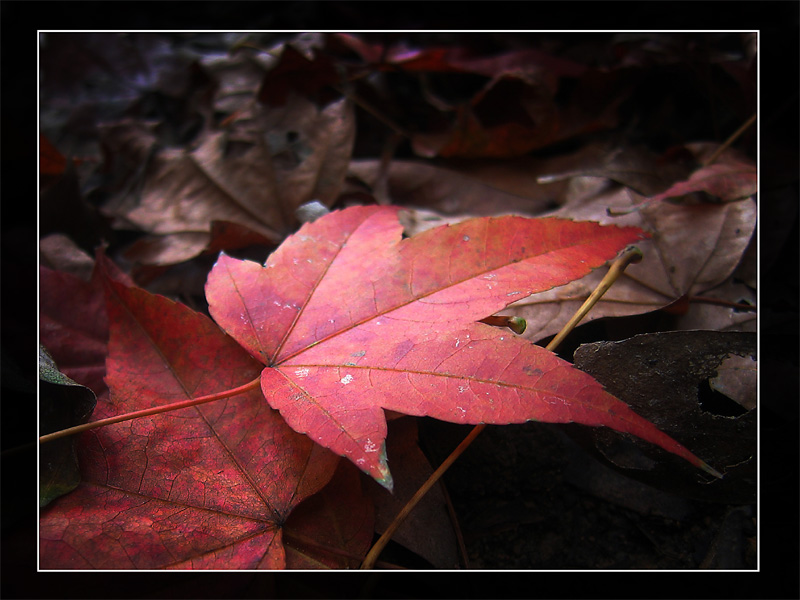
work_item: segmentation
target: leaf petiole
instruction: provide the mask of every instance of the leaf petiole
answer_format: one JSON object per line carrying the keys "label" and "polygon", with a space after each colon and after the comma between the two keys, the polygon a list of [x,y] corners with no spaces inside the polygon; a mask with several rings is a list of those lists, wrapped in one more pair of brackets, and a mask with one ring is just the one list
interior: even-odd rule
{"label": "leaf petiole", "polygon": [[642,262],[643,255],[640,249],[635,246],[628,246],[615,260],[604,277],[584,303],[547,346],[546,349],[553,351],[579,323],[621,275],[629,264]]}
{"label": "leaf petiole", "polygon": [[238,395],[256,389],[260,388],[260,377],[244,385],[217,393],[174,403],[119,415],[83,424],[44,435],[39,437],[40,444],[93,429],[112,424],[147,416],[168,412],[198,405]]}

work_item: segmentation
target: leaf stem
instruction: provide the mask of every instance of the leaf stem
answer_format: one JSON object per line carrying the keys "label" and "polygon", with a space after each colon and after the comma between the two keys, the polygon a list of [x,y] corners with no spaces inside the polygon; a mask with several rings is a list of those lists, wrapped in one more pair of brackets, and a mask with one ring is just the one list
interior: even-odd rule
{"label": "leaf stem", "polygon": [[735,310],[749,312],[757,312],[757,306],[750,304],[732,302],[724,299],[702,296],[690,296],[688,299],[690,303],[702,303],[722,306],[731,308]]}
{"label": "leaf stem", "polygon": [[[455,461],[467,448],[486,426],[484,423],[475,426],[458,446],[434,472],[405,505],[382,535],[369,551],[361,565],[361,569],[372,569],[382,551],[388,543],[392,536],[423,497]],[[606,275],[586,301],[559,333],[547,346],[548,350],[553,351],[574,328],[619,277],[629,264],[642,261],[643,254],[636,246],[629,246],[617,257]]]}
{"label": "leaf stem", "polygon": [[168,412],[202,404],[238,395],[260,387],[260,377],[244,385],[217,393],[174,403],[119,415],[83,424],[44,435],[39,437],[39,444],[93,429],[112,424],[147,416]]}
{"label": "leaf stem", "polygon": [[591,309],[608,290],[624,271],[629,264],[641,262],[643,255],[641,251],[635,246],[628,246],[616,259],[605,276],[584,303],[547,346],[546,349],[553,351],[572,331]]}

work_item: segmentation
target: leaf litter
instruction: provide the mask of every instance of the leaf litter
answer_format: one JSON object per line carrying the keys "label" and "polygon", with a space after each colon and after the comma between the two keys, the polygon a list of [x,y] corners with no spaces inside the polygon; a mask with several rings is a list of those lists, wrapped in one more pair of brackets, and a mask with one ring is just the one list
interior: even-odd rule
{"label": "leaf litter", "polygon": [[[252,82],[257,81],[259,72],[268,71],[283,60],[283,73],[279,79],[273,78],[272,83],[281,81],[283,98],[293,98],[289,104],[299,106],[303,104],[302,96],[312,99],[312,102],[319,102],[321,98],[320,93],[330,81],[330,72],[325,64],[325,60],[317,60],[326,43],[329,50],[334,46],[331,45],[336,36],[319,36],[302,40],[295,40],[295,48],[302,48],[301,53],[305,57],[306,63],[292,58],[293,49],[289,46],[276,46],[274,50],[241,60],[248,50],[242,51],[242,47],[234,54],[236,62],[225,59],[217,61],[215,65],[206,62],[203,67],[207,72],[220,73],[219,68],[229,69],[228,73],[238,72],[250,74],[239,80],[240,86],[238,91],[233,83],[224,88],[229,97],[225,102],[216,106],[229,116],[228,124],[232,126],[225,134],[227,140],[234,138],[234,150],[240,150],[249,143],[258,146],[263,143],[251,135],[265,136],[267,147],[274,151],[273,158],[278,157],[279,166],[301,166],[306,157],[313,157],[325,152],[324,147],[313,145],[308,155],[304,155],[304,144],[307,140],[303,134],[296,137],[291,134],[299,130],[293,124],[305,122],[306,116],[292,123],[290,118],[287,127],[269,125],[265,128],[257,124],[263,113],[274,110],[281,111],[280,107],[268,106],[271,102],[280,104],[281,96],[264,96],[264,87],[257,96],[264,106],[258,107],[252,114],[256,116],[255,120],[249,116],[251,110],[253,95]],[[128,255],[132,258],[156,264],[165,264],[187,260],[201,252],[216,252],[220,250],[236,250],[238,241],[247,240],[245,245],[253,243],[268,247],[277,245],[287,233],[293,232],[298,223],[294,215],[295,205],[315,199],[318,191],[322,197],[326,192],[331,193],[324,202],[330,207],[342,201],[335,187],[343,181],[345,171],[341,165],[350,163],[350,151],[347,147],[348,142],[346,136],[339,135],[338,141],[327,147],[334,149],[329,157],[321,157],[321,165],[332,164],[331,179],[322,178],[324,184],[317,187],[303,187],[304,183],[316,177],[313,168],[306,173],[298,174],[298,178],[294,180],[301,187],[289,186],[293,194],[299,189],[312,191],[296,194],[297,200],[286,200],[278,207],[280,212],[258,224],[248,215],[230,220],[226,218],[216,219],[203,217],[187,227],[178,226],[175,231],[167,231],[163,233],[157,233],[155,238],[151,238],[149,251],[142,250],[148,248],[143,240],[137,242],[139,250],[134,245],[134,251]],[[677,260],[673,258],[675,249],[681,249],[686,240],[677,237],[668,241],[657,239],[653,242],[643,242],[647,244],[661,243],[655,247],[660,251],[660,260],[665,264],[662,273],[668,273],[670,268],[682,267],[677,276],[673,274],[663,274],[652,280],[653,269],[648,269],[647,274],[639,278],[644,284],[634,288],[642,298],[636,302],[636,308],[639,312],[661,307],[673,301],[685,290],[684,295],[691,293],[704,293],[708,290],[718,288],[722,282],[726,281],[725,272],[729,277],[737,262],[737,248],[746,244],[753,230],[748,224],[754,222],[754,210],[746,207],[753,206],[746,200],[740,202],[732,202],[731,207],[744,203],[745,208],[723,209],[723,216],[711,219],[712,211],[708,211],[710,231],[716,232],[701,243],[695,252],[684,252],[684,257]],[[496,196],[496,190],[487,189],[482,204],[480,195],[474,195],[475,200],[465,204],[462,198],[470,185],[458,182],[455,188],[439,192],[440,200],[436,199],[435,209],[445,213],[451,212],[462,217],[454,216],[452,222],[463,219],[464,213],[483,214],[526,214],[530,216],[541,214],[544,201],[552,206],[553,201],[564,207],[555,214],[562,214],[571,218],[583,219],[587,218],[604,223],[611,222],[625,224],[635,224],[646,230],[661,233],[659,228],[662,223],[669,223],[670,211],[662,207],[663,213],[656,212],[652,220],[644,223],[636,220],[626,221],[631,215],[612,221],[606,220],[600,211],[612,205],[631,206],[633,196],[632,191],[618,201],[611,201],[601,208],[602,201],[598,202],[591,211],[582,212],[581,204],[569,199],[570,189],[579,190],[577,183],[588,178],[572,174],[569,178],[548,186],[552,192],[543,201],[539,195],[534,201],[527,200],[526,194],[540,194],[541,190],[526,183],[523,188],[516,184],[510,187],[501,185],[493,187],[510,190],[514,197]],[[220,128],[216,134],[206,126],[201,128],[194,144],[194,149],[178,150],[169,149],[159,150],[145,161],[140,158],[132,162],[142,165],[155,157],[174,155],[175,159],[186,155],[186,151],[192,152],[213,140],[219,140]],[[532,339],[538,339],[558,329],[558,317],[550,317],[551,325],[541,324],[541,320],[528,319],[528,336]],[[568,289],[570,285],[581,285],[581,289],[572,296],[568,296],[563,306],[568,308],[571,297],[578,298],[587,290],[591,288],[591,278],[601,274],[597,273],[577,282],[549,292],[544,292],[531,298],[542,297]],[[432,197],[407,196],[405,200],[395,191],[389,195],[389,201],[396,201],[413,206],[432,207]],[[547,64],[547,53],[541,53],[539,57],[557,77],[576,78],[585,77],[585,69],[560,71],[554,67],[555,63]],[[273,554],[266,551],[265,558],[261,566],[278,566],[282,564],[292,565],[293,550],[287,550],[287,557],[283,563],[281,557],[275,558],[281,553]],[[217,141],[217,150],[209,154],[210,165],[217,161],[224,176],[229,171],[230,159],[227,163],[219,162],[228,158]],[[348,389],[357,382],[357,372],[342,371],[336,380],[340,389]],[[493,84],[485,87],[483,93],[493,94],[497,98],[503,98],[502,87],[512,81],[521,81],[517,75],[504,79],[504,84],[497,87]],[[501,56],[493,68],[504,69],[516,61],[521,60],[524,52],[516,56],[510,52],[507,57]],[[431,55],[433,62],[419,61],[407,70],[419,69],[421,73],[432,68],[436,71],[439,58],[433,58],[435,53]],[[206,566],[217,564],[211,559],[202,559],[195,563],[177,562],[173,565],[183,568],[190,566]],[[235,132],[238,127],[250,141],[243,146],[235,148],[237,141]],[[599,307],[598,315],[614,314],[612,307],[619,302],[610,302]],[[462,62],[457,68],[477,73],[486,68]],[[448,167],[457,171],[460,167],[463,173],[474,176],[479,170],[453,164]],[[293,365],[296,372],[303,372],[306,379],[311,373],[312,365]],[[705,257],[704,268],[699,272],[695,272],[692,263],[699,257]],[[337,562],[327,562],[327,566],[334,568],[345,568],[358,563]],[[460,335],[455,338],[461,348],[463,343],[465,348],[474,343],[474,338],[470,341]],[[738,177],[736,169],[740,167],[734,167],[733,170],[727,170],[720,181],[730,180],[729,176]],[[221,227],[232,227],[238,228],[233,235],[220,235]],[[362,360],[361,356],[351,356],[348,361],[343,362],[343,367],[352,367],[352,363]],[[737,189],[745,189],[751,176],[745,173]],[[616,182],[620,182],[620,176],[608,172],[599,174]],[[595,124],[603,123],[606,127],[614,121],[596,113],[600,119]],[[152,225],[135,225],[145,229],[163,226],[152,219]],[[360,198],[369,197],[369,187],[354,196]],[[475,107],[481,107],[480,101],[486,102],[485,97],[475,96]],[[619,294],[623,303],[630,300],[631,293]],[[378,449],[377,441],[370,439],[368,447]],[[584,79],[582,85],[591,87],[593,79]],[[630,275],[645,273],[645,269],[631,270]],[[153,147],[151,140],[143,145],[146,151]],[[571,309],[564,308],[564,321],[571,312]],[[287,185],[274,195],[282,198],[281,194],[285,192]],[[724,248],[724,251],[713,251],[715,240],[718,248]],[[449,58],[450,64],[458,64],[458,59]],[[242,197],[247,196],[247,189],[237,194]],[[128,213],[118,212],[119,216],[127,219]],[[654,295],[649,285],[654,285],[658,291]],[[726,246],[730,242],[734,243],[733,252]],[[397,161],[391,161],[390,168],[394,169],[395,164],[401,164]],[[538,85],[529,79],[525,86]],[[454,114],[452,110],[459,103],[455,103],[447,110]],[[441,171],[439,177],[449,177],[446,172]],[[164,211],[168,211],[170,203],[163,204]],[[359,81],[359,92],[363,91],[363,82]],[[437,175],[435,171],[431,182],[435,184]],[[553,305],[558,306],[559,300],[550,300]],[[308,538],[298,534],[297,539],[304,538],[307,544]],[[506,66],[496,67],[507,59]],[[298,84],[304,76],[307,81],[303,84]],[[234,183],[235,188],[241,178],[237,177]],[[474,132],[481,134],[482,125]],[[320,111],[325,109],[318,105],[315,110]],[[303,77],[293,77],[293,71]],[[603,190],[602,186],[595,186],[595,190]],[[640,192],[644,189],[637,185],[636,190]],[[208,235],[215,230],[219,235]],[[257,205],[259,212],[264,203]],[[219,552],[220,557],[229,550]],[[409,186],[411,193],[415,193],[413,187]],[[633,311],[621,314],[637,314]],[[81,168],[88,169],[85,162]],[[573,135],[565,130],[564,135]],[[594,181],[603,181],[594,176]],[[706,188],[713,191],[721,188]],[[223,94],[219,94],[216,98],[221,99]],[[585,196],[580,202],[588,201]],[[250,93],[243,93],[249,87]],[[445,106],[439,103],[439,110]],[[396,180],[402,185],[402,178]],[[232,146],[228,145],[225,149],[230,150]],[[246,163],[242,165],[246,173]],[[203,191],[201,195],[206,195],[208,191]],[[209,556],[216,555],[214,550]],[[346,68],[353,68],[352,63]],[[256,129],[251,128],[256,122]],[[646,214],[648,209],[641,209]],[[153,240],[158,243],[153,247]],[[565,185],[567,195],[564,197]],[[681,229],[675,225],[674,230]],[[645,251],[646,257],[651,253]],[[146,178],[143,184],[148,185]],[[236,151],[232,157],[236,159]],[[318,169],[315,173],[323,173]],[[734,199],[726,197],[722,200]],[[323,565],[325,561],[316,564]],[[328,98],[335,97],[328,94]],[[289,535],[288,528],[285,535]],[[616,291],[613,287],[612,294]],[[469,335],[474,335],[470,330]],[[461,388],[467,389],[462,384]],[[308,565],[313,563],[303,562]],[[558,68],[564,67],[565,63]],[[663,205],[669,207],[667,203]],[[483,115],[487,114],[484,110]]]}

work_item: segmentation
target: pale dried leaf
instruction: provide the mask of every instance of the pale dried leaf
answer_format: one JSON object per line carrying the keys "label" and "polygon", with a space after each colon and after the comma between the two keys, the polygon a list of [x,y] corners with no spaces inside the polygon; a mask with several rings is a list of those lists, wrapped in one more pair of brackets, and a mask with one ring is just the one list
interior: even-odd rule
{"label": "pale dried leaf", "polygon": [[708,381],[712,388],[730,398],[748,410],[756,408],[757,404],[758,362],[751,357],[745,357],[734,355],[728,355],[717,369],[717,376]]}
{"label": "pale dried leaf", "polygon": [[[579,220],[590,220],[621,225],[634,225],[655,233],[653,238],[636,243],[645,256],[643,262],[631,266],[587,316],[586,321],[603,317],[642,314],[668,305],[685,295],[700,295],[724,282],[735,269],[755,230],[756,206],[753,200],[721,204],[704,204],[685,206],[668,203],[658,203],[620,217],[610,217],[605,213],[608,206],[622,207],[630,204],[627,191],[619,190],[581,202],[573,202],[552,214]],[[584,278],[557,289],[532,296],[517,303],[502,313],[523,317],[529,323],[525,336],[536,341],[558,332],[604,275],[605,269],[600,269]]]}

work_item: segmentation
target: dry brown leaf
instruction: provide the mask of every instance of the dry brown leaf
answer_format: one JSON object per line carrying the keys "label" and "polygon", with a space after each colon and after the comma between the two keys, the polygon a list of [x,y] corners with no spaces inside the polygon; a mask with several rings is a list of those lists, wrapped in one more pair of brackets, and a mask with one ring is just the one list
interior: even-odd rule
{"label": "dry brown leaf", "polygon": [[[676,329],[687,330],[744,331],[751,332],[757,332],[757,314],[754,310],[738,309],[724,303],[755,306],[757,301],[755,291],[743,284],[735,282],[733,278],[729,278],[722,284],[702,293],[703,301],[691,299],[686,313],[678,317],[674,323]],[[720,304],[713,303],[716,299]]]}
{"label": "dry brown leaf", "polygon": [[[561,190],[568,185],[565,206],[549,214],[575,219],[636,226],[655,232],[654,238],[639,244],[646,258],[641,264],[632,266],[590,313],[587,319],[636,315],[666,307],[682,297],[702,295],[733,303],[755,303],[754,294],[744,286],[728,281],[747,247],[755,228],[756,206],[750,199],[725,205],[705,204],[690,206],[661,203],[624,216],[608,216],[609,206],[625,213],[632,204],[634,194],[626,189],[609,190],[608,179],[595,176],[583,176],[560,182]],[[459,172],[416,162],[394,161],[389,168],[389,196],[393,203],[430,208],[434,211],[415,208],[404,216],[405,233],[409,236],[442,224],[457,222],[471,215],[511,213],[541,213],[545,202],[555,202],[553,198],[534,198],[539,189],[530,183],[539,174],[579,159],[572,157],[560,164],[538,165],[520,159],[506,168],[490,161],[455,164]],[[502,313],[526,318],[528,326],[525,337],[536,340],[555,334],[568,320],[603,277],[606,270],[600,269],[585,278],[519,302]],[[697,303],[678,319],[678,327],[688,329],[752,330],[755,324],[755,313],[707,303]],[[349,171],[368,183],[375,182],[379,169],[379,161],[354,161]],[[698,156],[703,157],[703,147],[698,145]],[[491,186],[475,180],[492,181]]]}
{"label": "dry brown leaf", "polygon": [[[509,185],[506,191],[475,179],[463,173],[419,162],[398,160],[390,163],[388,171],[388,188],[390,201],[396,205],[419,207],[445,215],[461,215],[484,216],[506,214],[533,215],[540,213],[553,203],[559,192],[547,186],[541,186],[544,193],[537,196],[532,189],[525,197],[508,191],[514,186]],[[350,163],[349,173],[370,186],[375,187],[380,169],[380,160],[357,160]],[[522,187],[517,185],[515,191]]]}
{"label": "dry brown leaf", "polygon": [[[606,207],[629,207],[631,201],[625,189],[572,202],[551,214],[578,220],[590,220],[621,225],[635,225],[654,233],[653,238],[636,244],[644,254],[643,262],[631,266],[587,316],[587,320],[646,313],[666,306],[685,295],[700,295],[724,282],[736,268],[755,230],[757,205],[751,199],[725,204],[703,204],[684,206],[667,203],[658,203],[622,217],[608,217]],[[588,276],[565,286],[532,296],[515,304],[503,313],[524,318],[529,325],[524,336],[536,341],[558,332],[603,277],[605,270],[599,269]]]}
{"label": "dry brown leaf", "polygon": [[610,179],[641,194],[650,195],[663,191],[676,181],[688,177],[693,157],[687,149],[681,149],[658,156],[646,147],[622,146],[611,146],[606,143],[592,143],[572,154],[563,157],[560,164],[553,164],[549,171],[543,171],[539,179],[540,184],[573,179],[577,177],[598,177]]}
{"label": "dry brown leaf", "polygon": [[566,179],[543,183],[539,181],[539,177],[555,172],[561,172],[571,168],[572,161],[571,156],[559,156],[543,159],[530,156],[495,161],[486,159],[474,160],[450,160],[440,164],[444,168],[491,187],[514,195],[530,199],[532,208],[537,214],[551,209],[560,203],[565,194],[569,183]]}
{"label": "dry brown leaf", "polygon": [[253,91],[257,89],[264,76],[265,70],[273,66],[277,59],[267,52],[256,52],[251,46],[246,49],[222,54],[212,54],[201,57],[200,62],[204,68],[217,82],[218,88],[214,96],[214,110],[220,113],[229,115],[248,107],[252,100]]}
{"label": "dry brown leaf", "polygon": [[[756,335],[752,333],[703,331],[675,331],[640,335],[618,342],[599,342],[580,346],[575,353],[575,365],[591,374],[608,389],[668,432],[681,435],[713,460],[724,474],[724,479],[710,481],[678,465],[674,468],[665,468],[666,461],[672,461],[671,457],[658,457],[662,454],[604,428],[568,429],[571,435],[579,438],[601,456],[630,476],[670,492],[709,501],[749,503],[754,500],[757,488],[756,481],[757,422],[755,410],[738,405],[732,400],[718,402],[705,391],[711,379],[717,377],[730,355],[737,355],[748,360],[756,355]],[[754,374],[756,363],[750,362],[750,375]]]}
{"label": "dry brown leaf", "polygon": [[144,230],[162,237],[143,248],[138,260],[146,260],[150,264],[171,264],[190,259],[205,249],[211,239],[211,226],[214,221],[230,222],[247,228],[273,243],[277,243],[298,225],[295,209],[305,202],[315,199],[330,206],[338,196],[349,160],[355,132],[352,106],[345,100],[333,103],[321,110],[308,100],[296,96],[285,107],[257,109],[252,118],[242,118],[225,131],[208,133],[194,151],[166,150],[157,155],[146,178],[140,204],[122,214],[125,218]]}
{"label": "dry brown leaf", "polygon": [[52,234],[41,239],[39,243],[39,254],[40,264],[54,270],[69,273],[85,281],[89,281],[94,267],[94,259],[76,245],[68,236],[61,234]]}
{"label": "dry brown leaf", "polygon": [[731,149],[727,149],[711,164],[705,165],[704,161],[711,159],[718,145],[705,143],[686,145],[687,150],[692,152],[701,166],[695,170],[687,177],[674,183],[666,190],[647,199],[647,204],[674,198],[677,199],[689,197],[699,191],[707,195],[703,198],[717,199],[715,201],[730,202],[749,197],[755,194],[758,188],[758,177],[756,164],[746,157]]}

